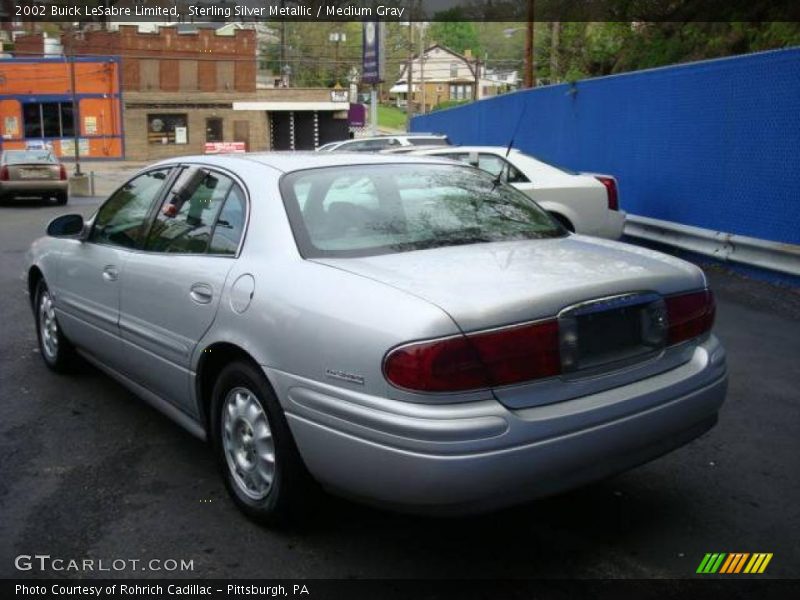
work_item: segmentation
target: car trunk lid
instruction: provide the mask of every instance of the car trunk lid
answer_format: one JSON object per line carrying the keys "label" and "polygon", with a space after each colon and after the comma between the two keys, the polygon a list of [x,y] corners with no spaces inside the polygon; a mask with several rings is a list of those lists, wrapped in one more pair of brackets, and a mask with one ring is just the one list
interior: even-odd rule
{"label": "car trunk lid", "polygon": [[14,181],[41,180],[56,180],[60,178],[60,168],[58,164],[32,163],[11,164],[7,165],[9,180]]}
{"label": "car trunk lid", "polygon": [[[561,400],[623,384],[676,366],[689,359],[686,348],[678,351],[663,348],[663,297],[705,287],[703,272],[688,263],[647,249],[576,235],[564,238],[466,245],[360,258],[314,259],[321,263],[384,283],[431,302],[449,314],[464,333],[477,332],[533,321],[558,318],[561,335],[562,374],[556,379],[565,384],[553,387],[552,382],[540,381],[494,389],[496,398],[509,406],[524,407]],[[574,347],[567,347],[569,339],[568,332],[574,332]],[[617,373],[610,377],[601,376],[608,372]],[[622,377],[617,372],[625,366]]]}
{"label": "car trunk lid", "polygon": [[358,258],[318,258],[318,262],[387,284],[424,299],[440,307],[452,317],[463,331],[473,331],[555,316],[564,308],[576,303],[631,292],[650,291],[665,295],[704,286],[704,278],[700,270],[686,262],[642,248],[576,235],[562,238],[464,245]]}

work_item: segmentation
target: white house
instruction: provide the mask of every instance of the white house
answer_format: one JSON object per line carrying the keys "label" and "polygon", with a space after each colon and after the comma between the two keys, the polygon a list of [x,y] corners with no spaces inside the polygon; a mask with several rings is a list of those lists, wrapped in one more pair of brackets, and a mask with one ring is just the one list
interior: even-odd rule
{"label": "white house", "polygon": [[[445,101],[467,101],[496,95],[517,87],[518,79],[516,71],[501,72],[489,69],[467,49],[464,54],[460,54],[440,44],[434,44],[412,60],[412,100],[417,107],[425,112]],[[389,91],[398,107],[405,107],[408,97],[407,63],[401,69],[398,79]]]}

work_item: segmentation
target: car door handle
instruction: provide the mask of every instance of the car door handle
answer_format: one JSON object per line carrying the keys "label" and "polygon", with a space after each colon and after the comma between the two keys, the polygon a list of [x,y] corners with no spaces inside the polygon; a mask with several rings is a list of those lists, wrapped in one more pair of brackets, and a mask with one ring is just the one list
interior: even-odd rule
{"label": "car door handle", "polygon": [[213,290],[208,284],[202,283],[194,283],[190,289],[190,296],[192,300],[200,304],[207,304],[211,302],[213,298]]}
{"label": "car door handle", "polygon": [[113,265],[108,265],[104,267],[102,274],[103,279],[110,282],[117,281],[119,273],[117,268]]}

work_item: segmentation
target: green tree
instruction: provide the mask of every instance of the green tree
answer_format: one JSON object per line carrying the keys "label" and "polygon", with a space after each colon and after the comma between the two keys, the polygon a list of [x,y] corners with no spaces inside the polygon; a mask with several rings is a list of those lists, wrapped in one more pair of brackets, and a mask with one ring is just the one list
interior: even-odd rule
{"label": "green tree", "polygon": [[471,50],[473,54],[477,56],[481,54],[482,50],[474,22],[464,21],[440,21],[431,24],[427,35],[428,40],[432,43],[437,43],[445,46],[459,53],[463,54],[465,50]]}

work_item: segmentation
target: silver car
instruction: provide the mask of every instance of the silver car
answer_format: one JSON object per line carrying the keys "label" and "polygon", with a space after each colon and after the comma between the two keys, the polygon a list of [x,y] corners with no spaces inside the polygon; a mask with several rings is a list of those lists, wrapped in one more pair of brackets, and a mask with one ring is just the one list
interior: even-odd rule
{"label": "silver car", "polygon": [[68,200],[68,187],[69,183],[66,169],[49,149],[30,149],[26,150],[5,150],[0,157],[0,200],[27,198],[47,199],[55,198],[57,204],[64,205]]}
{"label": "silver car", "polygon": [[56,218],[30,250],[27,278],[43,361],[55,371],[68,371],[78,353],[202,439],[210,439],[233,499],[250,517],[276,523],[301,504],[314,484],[360,500],[409,511],[452,514],[492,509],[578,486],[646,462],[699,436],[714,424],[726,390],[725,353],[713,333],[714,301],[702,271],[687,262],[649,250],[569,233],[528,197],[478,169],[431,157],[308,153],[176,158],[147,167],[113,194],[86,223],[78,214]]}

